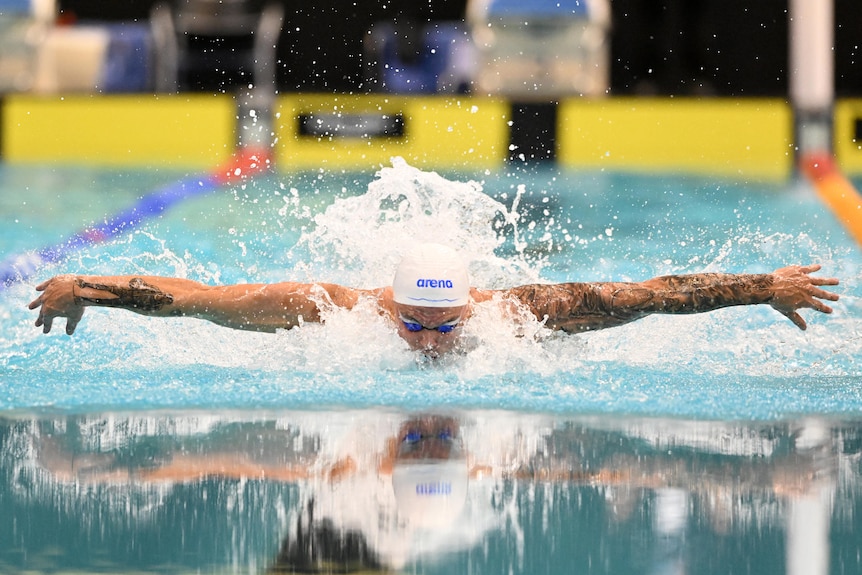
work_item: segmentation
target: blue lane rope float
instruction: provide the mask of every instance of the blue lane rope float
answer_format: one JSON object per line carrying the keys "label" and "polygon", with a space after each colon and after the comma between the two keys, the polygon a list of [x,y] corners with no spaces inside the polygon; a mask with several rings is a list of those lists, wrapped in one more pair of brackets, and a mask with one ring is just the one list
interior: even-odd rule
{"label": "blue lane rope float", "polygon": [[63,261],[71,254],[85,247],[105,242],[138,226],[141,222],[158,216],[176,204],[191,198],[212,192],[222,186],[232,184],[266,170],[270,163],[267,153],[261,150],[241,149],[225,164],[207,175],[187,177],[143,196],[132,206],[107,218],[101,223],[80,231],[64,241],[38,250],[14,254],[0,262],[0,286],[5,287],[25,280],[36,274],[43,266]]}

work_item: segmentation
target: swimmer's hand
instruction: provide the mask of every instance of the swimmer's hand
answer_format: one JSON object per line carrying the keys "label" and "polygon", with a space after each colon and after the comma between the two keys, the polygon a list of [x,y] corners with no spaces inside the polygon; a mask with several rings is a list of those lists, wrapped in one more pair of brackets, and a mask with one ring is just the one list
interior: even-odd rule
{"label": "swimmer's hand", "polygon": [[832,313],[833,309],[820,300],[837,301],[840,297],[836,294],[822,289],[817,286],[834,286],[839,284],[839,280],[835,278],[822,278],[809,275],[820,270],[821,266],[817,264],[804,266],[795,265],[778,269],[771,274],[773,282],[771,288],[774,293],[768,303],[802,330],[807,328],[806,322],[796,311],[802,308],[810,308],[826,314]]}
{"label": "swimmer's hand", "polygon": [[54,319],[63,317],[67,318],[66,327],[66,334],[72,335],[84,312],[84,306],[76,300],[73,288],[75,287],[76,276],[72,274],[56,276],[37,285],[35,289],[42,293],[27,306],[32,310],[40,307],[39,314],[35,323],[36,327],[43,327],[43,334],[51,331]]}

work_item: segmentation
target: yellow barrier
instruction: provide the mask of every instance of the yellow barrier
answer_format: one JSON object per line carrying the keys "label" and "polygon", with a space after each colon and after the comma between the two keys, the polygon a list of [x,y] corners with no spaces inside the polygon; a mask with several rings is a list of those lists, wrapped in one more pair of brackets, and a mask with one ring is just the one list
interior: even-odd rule
{"label": "yellow barrier", "polygon": [[236,113],[232,97],[205,95],[156,96],[151,95],[117,96],[82,95],[46,97],[12,95],[5,97],[2,108],[2,153],[5,160],[13,162],[50,162],[118,166],[168,166],[209,168],[228,159],[235,149],[234,131]]}
{"label": "yellow barrier", "polygon": [[457,97],[299,95],[279,97],[276,112],[276,162],[281,170],[302,169],[367,169],[389,164],[392,156],[401,156],[411,164],[423,168],[496,168],[501,166],[507,157],[508,136],[507,117],[510,108],[506,102],[487,98]]}
{"label": "yellow barrier", "polygon": [[[556,111],[556,134],[548,133],[548,142],[556,141],[556,162],[566,168],[692,173],[756,179],[787,179],[793,171],[792,110],[784,101],[769,99],[661,99],[613,98],[602,100],[574,98],[561,101]],[[280,170],[315,169],[375,169],[397,155],[423,169],[497,169],[504,165],[509,155],[510,131],[512,118],[510,102],[499,99],[467,96],[311,95],[280,95],[275,107],[273,159]],[[234,99],[227,95],[105,95],[40,96],[10,94],[3,97],[0,142],[4,162],[54,162],[112,166],[170,166],[208,169],[228,159],[236,144],[237,112]],[[855,140],[862,127],[862,100],[844,100],[835,104],[835,155],[844,173],[862,173],[862,143]]]}
{"label": "yellow barrier", "polygon": [[603,100],[572,99],[561,102],[559,111],[558,160],[562,165],[579,168],[666,172],[687,172],[760,179],[788,178],[793,168],[793,122],[791,108],[783,100],[723,99],[669,99],[614,98]]}

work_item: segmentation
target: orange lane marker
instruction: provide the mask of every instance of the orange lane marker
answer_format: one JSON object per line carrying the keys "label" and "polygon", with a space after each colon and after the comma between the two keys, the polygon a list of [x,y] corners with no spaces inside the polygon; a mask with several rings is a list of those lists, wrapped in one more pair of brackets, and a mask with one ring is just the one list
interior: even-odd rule
{"label": "orange lane marker", "polygon": [[800,159],[800,169],[815,188],[824,202],[855,239],[862,247],[862,197],[853,185],[841,172],[836,165],[834,160],[829,154],[808,154]]}

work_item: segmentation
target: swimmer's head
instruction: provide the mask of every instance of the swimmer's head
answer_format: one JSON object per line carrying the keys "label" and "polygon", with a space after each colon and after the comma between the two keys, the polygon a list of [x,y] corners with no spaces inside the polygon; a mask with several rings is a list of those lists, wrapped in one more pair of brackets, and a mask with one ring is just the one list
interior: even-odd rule
{"label": "swimmer's head", "polygon": [[443,245],[432,243],[425,243],[417,246],[406,253],[398,267],[393,282],[394,302],[405,305],[427,307],[455,307],[467,305],[469,301],[470,289],[467,267],[456,251]]}
{"label": "swimmer's head", "polygon": [[450,416],[426,415],[412,418],[403,424],[399,432],[399,445],[393,466],[392,483],[400,517],[410,525],[419,528],[442,527],[453,523],[461,513],[467,499],[468,467],[461,439],[458,421]]}

